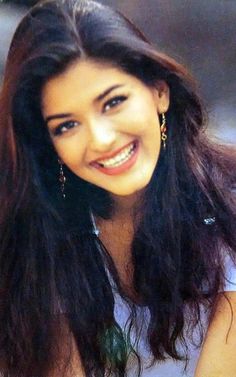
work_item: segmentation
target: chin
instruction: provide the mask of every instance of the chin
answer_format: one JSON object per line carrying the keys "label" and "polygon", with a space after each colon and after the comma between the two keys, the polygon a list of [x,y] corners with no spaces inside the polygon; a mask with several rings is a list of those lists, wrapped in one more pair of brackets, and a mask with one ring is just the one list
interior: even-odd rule
{"label": "chin", "polygon": [[145,183],[147,184],[140,185],[137,187],[127,190],[127,188],[126,188],[123,190],[118,190],[120,191],[114,190],[114,192],[110,190],[111,195],[114,195],[122,197],[127,197],[132,196],[136,194],[139,194],[143,192],[147,186],[149,182]]}

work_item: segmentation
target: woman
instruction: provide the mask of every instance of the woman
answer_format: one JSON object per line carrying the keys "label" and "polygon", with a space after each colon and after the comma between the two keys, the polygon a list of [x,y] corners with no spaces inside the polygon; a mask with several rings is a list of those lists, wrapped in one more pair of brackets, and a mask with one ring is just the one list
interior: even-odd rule
{"label": "woman", "polygon": [[0,102],[1,235],[0,274],[1,278],[0,335],[2,376],[147,376],[232,377],[236,375],[235,347],[236,275],[234,263],[236,247],[234,186],[235,150],[211,144],[204,131],[204,114],[190,77],[185,69],[170,58],[157,52],[132,23],[115,11],[92,1],[68,0],[49,0],[38,4],[23,19],[16,32],[10,48]]}

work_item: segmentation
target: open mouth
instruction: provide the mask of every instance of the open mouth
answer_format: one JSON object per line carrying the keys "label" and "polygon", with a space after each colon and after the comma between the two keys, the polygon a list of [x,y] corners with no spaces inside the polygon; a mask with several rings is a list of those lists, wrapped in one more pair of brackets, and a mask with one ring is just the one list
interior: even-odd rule
{"label": "open mouth", "polygon": [[107,175],[117,175],[122,174],[131,168],[135,164],[139,154],[139,141],[137,140],[132,141],[132,142],[120,149],[115,152],[111,153],[105,158],[98,159],[90,163],[93,167],[97,169],[103,173]]}
{"label": "open mouth", "polygon": [[115,168],[120,166],[130,160],[134,154],[137,147],[137,141],[134,141],[124,148],[117,154],[111,158],[106,159],[98,160],[96,162],[100,167],[107,168]]}

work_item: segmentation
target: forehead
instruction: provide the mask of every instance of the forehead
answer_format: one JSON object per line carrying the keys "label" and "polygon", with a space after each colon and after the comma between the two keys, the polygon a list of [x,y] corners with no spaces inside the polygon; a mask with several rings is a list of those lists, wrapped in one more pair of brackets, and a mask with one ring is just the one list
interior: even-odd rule
{"label": "forehead", "polygon": [[63,108],[63,103],[67,105],[70,100],[72,105],[75,98],[75,96],[81,100],[92,99],[99,95],[108,88],[114,85],[119,85],[137,88],[142,85],[138,79],[119,68],[107,62],[100,62],[89,59],[76,61],[65,70],[64,72],[53,78],[48,80],[44,86],[42,92],[42,104],[44,111],[53,104],[57,104],[61,108]]}

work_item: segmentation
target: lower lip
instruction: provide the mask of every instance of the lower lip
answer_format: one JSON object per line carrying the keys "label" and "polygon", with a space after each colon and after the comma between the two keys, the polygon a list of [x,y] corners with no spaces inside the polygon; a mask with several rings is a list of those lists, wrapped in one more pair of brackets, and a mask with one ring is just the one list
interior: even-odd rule
{"label": "lower lip", "polygon": [[110,175],[118,175],[128,170],[135,164],[136,160],[137,160],[139,147],[138,142],[135,142],[135,148],[131,157],[126,161],[122,164],[116,167],[112,167],[106,168],[103,167],[98,164],[94,164],[94,167],[105,174]]}

